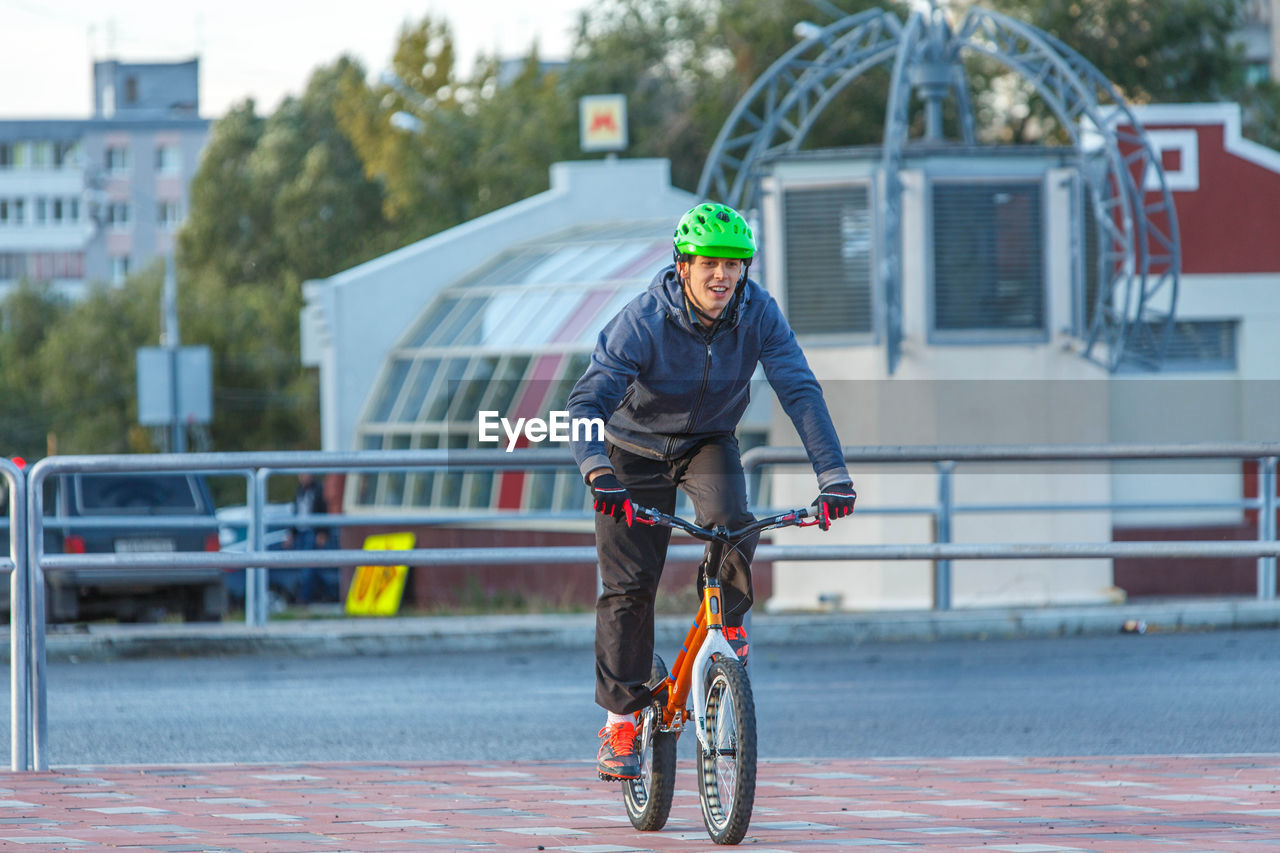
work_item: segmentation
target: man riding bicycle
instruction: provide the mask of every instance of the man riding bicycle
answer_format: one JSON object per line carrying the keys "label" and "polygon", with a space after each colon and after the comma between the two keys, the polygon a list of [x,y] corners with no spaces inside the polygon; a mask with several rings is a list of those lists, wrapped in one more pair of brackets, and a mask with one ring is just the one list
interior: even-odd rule
{"label": "man riding bicycle", "polygon": [[[821,389],[777,303],[746,274],[756,249],[751,228],[739,213],[723,204],[701,203],[681,217],[674,236],[674,262],[659,272],[645,293],[629,303],[602,330],[588,368],[570,394],[568,408],[571,418],[599,418],[606,424],[603,442],[590,435],[571,442],[574,456],[594,498],[596,540],[602,587],[596,610],[596,700],[608,713],[597,761],[602,779],[637,779],[640,767],[634,752],[635,713],[647,706],[654,641],[654,603],[670,537],[670,528],[633,525],[632,502],[674,513],[677,487],[689,494],[699,524],[739,528],[755,519],[748,509],[745,477],[734,432],[748,405],[750,380],[758,363],[796,428],[818,478],[818,513],[831,520],[853,513],[856,496]],[[742,622],[752,603],[750,564],[759,537],[755,535],[730,553],[721,570],[725,635],[745,665],[748,644]]]}

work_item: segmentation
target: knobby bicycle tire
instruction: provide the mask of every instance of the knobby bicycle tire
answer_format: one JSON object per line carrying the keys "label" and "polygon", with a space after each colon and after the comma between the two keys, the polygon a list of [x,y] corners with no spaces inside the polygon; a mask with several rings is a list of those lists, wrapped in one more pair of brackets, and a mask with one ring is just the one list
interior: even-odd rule
{"label": "knobby bicycle tire", "polygon": [[[640,759],[641,771],[639,779],[623,781],[623,797],[627,814],[634,828],[641,831],[657,831],[664,827],[669,817],[674,793],[678,735],[673,732],[664,732],[659,729],[662,719],[661,707],[656,700],[643,711],[636,741],[636,752]],[[667,669],[661,658],[655,653],[650,683],[655,689],[667,677]]]}
{"label": "knobby bicycle tire", "polygon": [[707,749],[698,744],[698,776],[704,823],[711,838],[717,844],[730,845],[739,843],[747,831],[754,803],[756,776],[757,742],[754,703],[748,678],[740,663],[717,654],[708,670],[706,704]]}

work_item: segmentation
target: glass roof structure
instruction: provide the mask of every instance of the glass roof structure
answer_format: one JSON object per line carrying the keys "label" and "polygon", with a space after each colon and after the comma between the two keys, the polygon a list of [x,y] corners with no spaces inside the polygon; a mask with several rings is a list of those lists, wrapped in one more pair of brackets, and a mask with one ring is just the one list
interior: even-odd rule
{"label": "glass roof structure", "polygon": [[[667,220],[578,228],[504,250],[465,277],[440,291],[390,352],[356,431],[360,449],[495,448],[495,444],[479,442],[478,414],[492,410],[507,418],[547,418],[551,411],[564,409],[570,389],[585,370],[601,328],[629,301],[641,293],[671,257],[671,223]],[[441,470],[361,475],[354,493],[356,507],[382,510],[431,508],[441,510],[580,511],[587,506],[587,492],[576,470],[530,471]],[[538,448],[558,446],[546,440]]]}

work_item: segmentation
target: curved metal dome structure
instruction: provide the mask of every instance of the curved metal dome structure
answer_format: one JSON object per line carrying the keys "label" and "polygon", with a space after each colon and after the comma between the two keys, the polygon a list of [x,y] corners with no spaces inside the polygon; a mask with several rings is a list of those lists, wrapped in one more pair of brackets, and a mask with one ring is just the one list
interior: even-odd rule
{"label": "curved metal dome structure", "polygon": [[799,151],[815,120],[839,93],[868,70],[893,63],[883,135],[878,278],[883,304],[889,370],[896,368],[901,344],[901,167],[909,139],[911,94],[916,93],[924,104],[924,142],[943,142],[943,102],[949,96],[954,100],[962,142],[975,145],[974,116],[963,62],[967,55],[987,56],[1018,74],[1043,98],[1071,139],[1079,172],[1087,187],[1097,241],[1096,281],[1089,320],[1083,332],[1084,355],[1114,371],[1121,366],[1158,367],[1172,328],[1179,281],[1180,254],[1175,205],[1156,149],[1120,93],[1092,64],[1053,36],[1007,16],[972,6],[953,29],[938,0],[918,1],[905,26],[891,13],[879,8],[848,16],[818,30],[778,59],[740,99],[719,133],[702,174],[697,193],[752,212],[758,209],[760,171],[766,158]]}

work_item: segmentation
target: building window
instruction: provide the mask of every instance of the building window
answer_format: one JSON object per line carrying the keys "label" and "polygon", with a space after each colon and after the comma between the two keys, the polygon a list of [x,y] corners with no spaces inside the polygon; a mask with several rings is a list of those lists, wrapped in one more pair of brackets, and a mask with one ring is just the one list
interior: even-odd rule
{"label": "building window", "polygon": [[128,276],[130,264],[128,256],[112,256],[110,260],[111,272],[111,284],[122,284]]}
{"label": "building window", "polygon": [[177,174],[180,170],[181,163],[179,146],[173,144],[159,145],[155,150],[155,167],[158,174]]}
{"label": "building window", "polygon": [[122,146],[107,146],[105,153],[105,159],[106,171],[110,174],[120,174],[128,171],[129,167],[129,147],[120,145]]}
{"label": "building window", "polygon": [[987,340],[1043,338],[1047,330],[1044,265],[1044,237],[1040,182],[936,182],[932,183],[933,279],[932,304],[932,331],[943,338]]}
{"label": "building window", "polygon": [[83,254],[76,252],[40,252],[26,255],[26,273],[35,280],[48,281],[59,279],[76,279],[83,278]]}
{"label": "building window", "polygon": [[786,190],[784,196],[786,287],[786,303],[789,322],[798,334],[865,334],[873,332],[872,289],[873,264],[872,257],[873,236],[869,186],[861,185]]}
{"label": "building window", "polygon": [[161,228],[172,229],[176,228],[180,225],[181,219],[180,206],[178,202],[174,201],[162,201],[157,203],[157,223]]}
{"label": "building window", "polygon": [[54,164],[54,144],[51,142],[33,142],[31,145],[31,168],[44,169],[52,168]]}
{"label": "building window", "polygon": [[68,222],[75,223],[80,222],[80,212],[79,199],[75,198],[67,199],[66,209]]}
{"label": "building window", "polygon": [[124,202],[111,202],[106,207],[106,223],[110,226],[117,229],[125,229],[129,226],[130,212],[129,204]]}
{"label": "building window", "polygon": [[20,225],[24,223],[25,215],[25,200],[21,198],[0,199],[0,225]]}
{"label": "building window", "polygon": [[11,253],[0,253],[0,280],[14,280],[19,279],[26,275],[25,254]]}
{"label": "building window", "polygon": [[54,144],[54,166],[57,168],[70,168],[75,166],[79,159],[79,148],[77,143],[72,141],[65,141]]}
{"label": "building window", "polygon": [[0,169],[9,169],[14,167],[15,163],[15,156],[14,145],[11,143],[0,143]]}
{"label": "building window", "polygon": [[34,207],[34,224],[45,224],[48,220],[48,203],[46,198],[42,197],[36,197]]}
{"label": "building window", "polygon": [[[1238,365],[1237,350],[1238,321],[1233,319],[1223,320],[1180,320],[1174,322],[1164,349],[1164,356],[1159,369],[1169,372],[1235,371]],[[1152,364],[1158,355],[1160,335],[1164,327],[1149,328],[1150,334],[1132,334],[1128,341],[1127,352],[1132,355],[1134,364]],[[1122,371],[1129,367],[1122,365]]]}

